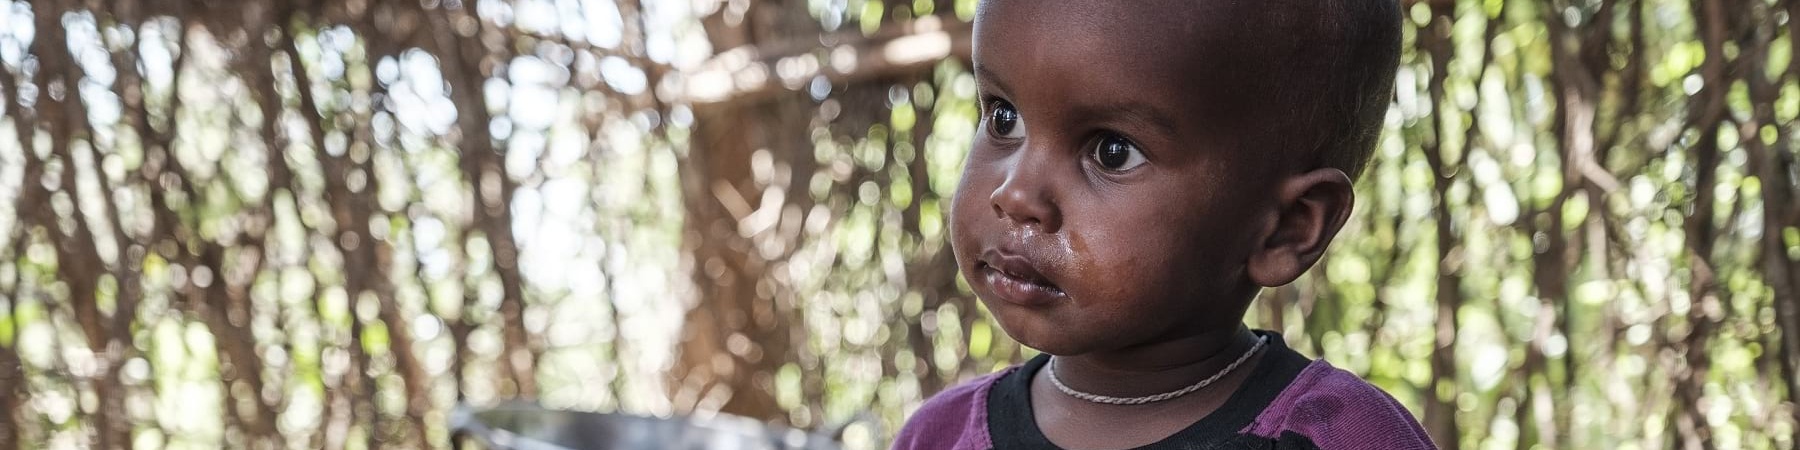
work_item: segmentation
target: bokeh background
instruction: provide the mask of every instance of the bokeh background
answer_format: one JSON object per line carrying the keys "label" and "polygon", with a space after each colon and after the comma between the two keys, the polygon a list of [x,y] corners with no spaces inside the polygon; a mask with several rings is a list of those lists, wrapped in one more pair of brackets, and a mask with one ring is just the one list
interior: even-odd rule
{"label": "bokeh background", "polygon": [[[662,416],[731,414],[840,436],[850,449],[883,448],[909,412],[936,391],[1032,355],[1003,335],[957,277],[946,242],[944,214],[979,115],[968,60],[973,0],[38,0],[0,2],[0,363],[0,448],[285,448],[448,447],[450,408],[525,400],[555,408]],[[1383,138],[1347,230],[1317,269],[1293,285],[1264,292],[1247,321],[1286,333],[1292,345],[1364,376],[1402,400],[1445,448],[1795,448],[1800,376],[1800,170],[1794,149],[1800,105],[1800,0],[1406,0],[1403,67]]]}

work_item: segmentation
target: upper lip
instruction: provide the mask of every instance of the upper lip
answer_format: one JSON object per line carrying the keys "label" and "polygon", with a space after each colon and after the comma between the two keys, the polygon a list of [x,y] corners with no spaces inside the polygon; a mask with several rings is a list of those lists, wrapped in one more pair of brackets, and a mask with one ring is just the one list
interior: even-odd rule
{"label": "upper lip", "polygon": [[1049,287],[1056,288],[1055,284],[1038,269],[1031,259],[1025,256],[1000,249],[990,249],[983,252],[979,262],[987,265],[1004,274],[1021,280]]}

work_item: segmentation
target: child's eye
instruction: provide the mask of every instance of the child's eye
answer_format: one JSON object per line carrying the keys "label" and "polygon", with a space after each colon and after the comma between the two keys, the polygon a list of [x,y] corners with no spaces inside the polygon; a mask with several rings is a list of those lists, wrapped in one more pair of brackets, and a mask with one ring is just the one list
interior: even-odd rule
{"label": "child's eye", "polygon": [[988,129],[996,137],[1011,139],[1023,138],[1025,129],[1020,116],[1015,107],[1006,101],[995,100],[988,117]]}
{"label": "child's eye", "polygon": [[1147,162],[1140,149],[1135,144],[1123,137],[1116,134],[1107,133],[1097,141],[1093,150],[1092,157],[1102,168],[1116,172],[1129,170]]}

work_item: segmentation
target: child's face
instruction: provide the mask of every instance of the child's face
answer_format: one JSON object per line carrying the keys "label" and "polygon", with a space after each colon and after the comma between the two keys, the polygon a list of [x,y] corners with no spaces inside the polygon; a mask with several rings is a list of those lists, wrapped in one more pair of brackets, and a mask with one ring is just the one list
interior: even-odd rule
{"label": "child's face", "polygon": [[984,116],[952,207],[952,239],[960,270],[1009,334],[1026,345],[1058,356],[1116,350],[1226,327],[1236,328],[1257,286],[1246,278],[1246,263],[1274,217],[1275,165],[1244,146],[1255,125],[1243,111],[1253,107],[1256,58],[1228,12],[1208,11],[1173,12],[1158,1],[1121,2],[986,2],[978,15],[973,44]]}

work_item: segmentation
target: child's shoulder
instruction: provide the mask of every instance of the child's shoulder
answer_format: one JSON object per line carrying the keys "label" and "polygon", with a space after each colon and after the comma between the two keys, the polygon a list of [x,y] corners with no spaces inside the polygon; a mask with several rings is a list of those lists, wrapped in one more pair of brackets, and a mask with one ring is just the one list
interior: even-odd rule
{"label": "child's shoulder", "polygon": [[1431,449],[1435,447],[1417,419],[1396,400],[1384,391],[1351,373],[1333,366],[1323,360],[1315,360],[1310,362],[1255,420],[1251,427],[1252,434],[1275,437],[1291,433],[1303,436],[1321,448],[1346,449]]}
{"label": "child's shoulder", "polygon": [[991,447],[991,441],[987,427],[987,398],[992,386],[1004,375],[1018,368],[1016,366],[999,372],[982,376],[935,394],[911,415],[897,436],[893,446],[894,450],[917,449],[932,449],[979,450]]}

